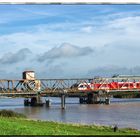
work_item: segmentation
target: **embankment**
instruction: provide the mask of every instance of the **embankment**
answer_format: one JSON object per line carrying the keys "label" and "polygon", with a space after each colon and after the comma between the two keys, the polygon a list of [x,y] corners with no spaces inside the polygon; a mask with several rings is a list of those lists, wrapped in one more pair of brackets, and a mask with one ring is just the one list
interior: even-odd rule
{"label": "embankment", "polygon": [[123,128],[117,129],[119,130],[115,132],[114,133],[113,128],[105,126],[88,125],[70,124],[61,123],[45,121],[34,120],[30,120],[24,117],[23,115],[17,114],[17,118],[14,112],[8,111],[0,111],[0,136],[140,136],[140,131],[136,130],[137,129],[125,128],[121,129]]}

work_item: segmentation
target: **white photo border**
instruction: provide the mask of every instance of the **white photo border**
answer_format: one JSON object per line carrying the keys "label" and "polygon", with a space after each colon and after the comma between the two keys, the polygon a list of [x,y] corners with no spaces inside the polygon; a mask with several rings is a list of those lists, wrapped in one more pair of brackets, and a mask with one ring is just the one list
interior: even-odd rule
{"label": "white photo border", "polygon": [[140,0],[0,0],[0,4],[140,4]]}

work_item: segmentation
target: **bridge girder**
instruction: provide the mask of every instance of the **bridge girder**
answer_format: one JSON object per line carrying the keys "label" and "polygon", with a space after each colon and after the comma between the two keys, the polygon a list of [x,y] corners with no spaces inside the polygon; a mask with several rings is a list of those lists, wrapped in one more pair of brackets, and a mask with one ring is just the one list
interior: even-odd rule
{"label": "bridge girder", "polygon": [[[125,85],[125,82],[140,82],[140,77],[135,77],[133,78],[87,78],[63,79],[46,79],[28,80],[4,80],[6,79],[0,80],[0,93],[4,95],[9,94],[27,94],[40,92],[42,94],[61,94],[61,93],[73,95],[74,94],[88,94],[89,92],[90,91],[84,91],[86,92],[80,91],[79,91],[77,87],[80,83],[84,83],[87,84],[92,81],[93,81],[96,83],[101,83],[101,85],[99,89],[97,90],[91,90],[90,92],[97,93],[100,91],[104,91],[109,95],[120,94],[120,93],[125,91],[132,92],[140,92],[140,89],[135,89],[119,90],[121,89],[113,90],[106,90],[102,89],[102,85],[106,84],[113,81],[119,82],[123,81]],[[36,87],[39,86],[40,88]],[[39,82],[36,82],[37,81]]]}

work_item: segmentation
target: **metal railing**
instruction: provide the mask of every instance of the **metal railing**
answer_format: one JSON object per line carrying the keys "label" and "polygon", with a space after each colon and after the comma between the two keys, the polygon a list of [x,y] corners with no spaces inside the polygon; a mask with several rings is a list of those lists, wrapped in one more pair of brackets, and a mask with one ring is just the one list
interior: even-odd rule
{"label": "metal railing", "polygon": [[64,79],[45,79],[27,80],[22,79],[20,80],[13,80],[1,79],[0,82],[0,94],[35,94],[38,92],[42,93],[43,94],[51,94],[55,93],[55,94],[64,92],[66,94],[76,94],[86,92],[88,93],[89,91],[82,91],[78,90],[78,86],[80,83],[84,83],[87,84],[92,82],[95,83],[100,83],[100,87],[98,89],[94,89],[90,90],[90,92],[99,92],[100,90],[105,91],[108,93],[118,92],[129,91],[133,92],[138,91],[140,91],[140,88],[134,89],[129,89],[131,88],[125,89],[119,89],[119,88],[115,90],[114,89],[110,89],[106,90],[102,88],[104,84],[107,84],[111,82],[124,82],[124,84],[130,82],[140,82],[140,77],[115,77],[113,78],[82,78]]}

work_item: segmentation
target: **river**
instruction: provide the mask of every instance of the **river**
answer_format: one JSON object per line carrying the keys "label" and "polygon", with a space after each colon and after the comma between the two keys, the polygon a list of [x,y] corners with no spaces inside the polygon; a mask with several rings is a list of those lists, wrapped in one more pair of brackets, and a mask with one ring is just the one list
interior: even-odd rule
{"label": "river", "polygon": [[[98,104],[89,104],[91,105],[83,104],[79,104],[79,99],[77,98],[66,98],[66,109],[64,110],[61,109],[60,98],[50,97],[52,104],[50,108],[45,107],[47,106],[41,107],[24,107],[23,103],[24,99],[22,98],[0,98],[0,109],[8,109],[21,113],[25,114],[28,118],[32,119],[45,120],[62,122],[71,123],[90,124],[109,125],[113,126],[112,125],[116,124],[120,127],[130,127],[135,128],[140,130],[140,99],[111,99],[111,103],[110,105]],[[45,98],[43,98],[43,101],[45,101]]]}

